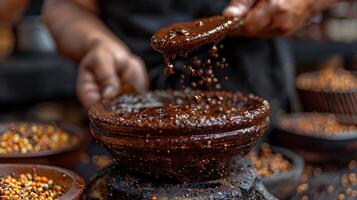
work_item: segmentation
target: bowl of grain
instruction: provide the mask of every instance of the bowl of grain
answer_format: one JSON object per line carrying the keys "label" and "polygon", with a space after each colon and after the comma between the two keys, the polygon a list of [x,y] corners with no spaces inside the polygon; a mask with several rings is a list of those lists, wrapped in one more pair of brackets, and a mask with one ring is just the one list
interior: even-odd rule
{"label": "bowl of grain", "polygon": [[19,163],[40,164],[53,165],[68,168],[72,168],[80,159],[80,155],[83,150],[83,146],[86,142],[85,134],[81,129],[74,126],[64,124],[60,125],[40,123],[35,123],[17,122],[15,123],[4,123],[0,124],[0,163]]}
{"label": "bowl of grain", "polygon": [[278,125],[278,130],[275,135],[275,139],[279,145],[288,148],[301,155],[305,160],[305,161],[314,163],[325,162],[347,161],[353,159],[357,154],[357,126],[355,125],[345,124],[339,120],[340,119],[333,114],[319,113],[296,113],[292,114],[289,114],[282,116]]}
{"label": "bowl of grain", "polygon": [[74,200],[81,199],[81,197],[85,187],[84,179],[73,172],[62,168],[43,165],[19,164],[0,164],[0,199],[44,199],[49,200],[53,199],[64,200]]}
{"label": "bowl of grain", "polygon": [[298,155],[284,148],[275,146],[270,146],[267,144],[263,144],[256,149],[248,154],[248,158],[252,163],[258,174],[262,177],[262,181],[267,190],[275,196],[280,199],[286,199],[294,194],[296,187],[297,187],[304,168],[304,162],[302,158]]}

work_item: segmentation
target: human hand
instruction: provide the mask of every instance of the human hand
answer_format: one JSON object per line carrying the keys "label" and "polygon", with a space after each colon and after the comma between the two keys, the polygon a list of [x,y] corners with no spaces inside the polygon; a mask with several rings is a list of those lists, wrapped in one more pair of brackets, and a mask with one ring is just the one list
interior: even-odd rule
{"label": "human hand", "polygon": [[146,90],[148,86],[148,78],[144,62],[137,56],[132,54],[126,46],[116,41],[110,40],[112,41],[96,41],[89,49],[83,58],[80,63],[77,80],[77,96],[84,107],[88,109],[91,106],[103,99],[111,98],[117,95],[123,88],[122,84],[126,83],[133,87],[138,92],[142,92]]}
{"label": "human hand", "polygon": [[223,15],[228,16],[232,16],[243,17],[244,21],[244,25],[232,34],[234,35],[253,37],[269,37],[290,35],[303,26],[309,17],[315,12],[326,7],[336,0],[231,0],[230,4],[223,10]]}

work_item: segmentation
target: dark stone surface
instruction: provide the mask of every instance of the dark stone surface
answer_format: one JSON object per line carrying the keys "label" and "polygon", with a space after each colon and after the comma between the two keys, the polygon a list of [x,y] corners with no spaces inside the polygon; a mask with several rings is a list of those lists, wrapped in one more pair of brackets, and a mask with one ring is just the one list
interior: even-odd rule
{"label": "dark stone surface", "polygon": [[240,200],[251,200],[255,199],[260,200],[273,200],[277,199],[267,192],[261,182],[260,179],[254,171],[251,165],[245,161],[237,161],[234,163],[235,168],[229,176],[224,179],[212,180],[212,181],[192,183],[182,184],[168,183],[168,179],[164,182],[152,181],[146,180],[142,178],[138,178],[112,166],[101,172],[97,177],[93,179],[89,185],[88,190],[89,199],[95,200],[108,199],[124,200],[128,199],[133,200],[146,199],[151,200],[154,196],[158,199],[179,199],[202,200],[229,200],[233,199]]}

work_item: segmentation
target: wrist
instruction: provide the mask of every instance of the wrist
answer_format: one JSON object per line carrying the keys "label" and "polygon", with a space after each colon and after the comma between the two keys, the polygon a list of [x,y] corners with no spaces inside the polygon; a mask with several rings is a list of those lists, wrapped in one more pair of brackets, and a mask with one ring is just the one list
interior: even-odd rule
{"label": "wrist", "polygon": [[83,37],[81,48],[82,55],[84,55],[93,48],[104,41],[107,40],[103,34],[95,33],[90,33]]}
{"label": "wrist", "polygon": [[127,51],[129,51],[129,49],[118,39],[114,35],[102,33],[90,33],[92,34],[88,34],[84,39],[84,43],[83,41],[82,50],[83,54],[85,54],[92,49],[100,45],[101,45],[115,49],[118,48]]}

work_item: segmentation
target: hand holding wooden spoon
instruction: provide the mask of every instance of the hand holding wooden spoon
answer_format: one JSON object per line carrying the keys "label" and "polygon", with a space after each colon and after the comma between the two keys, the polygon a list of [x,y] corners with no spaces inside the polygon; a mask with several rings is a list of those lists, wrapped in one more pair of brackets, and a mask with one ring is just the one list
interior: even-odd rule
{"label": "hand holding wooden spoon", "polygon": [[231,0],[230,4],[226,8],[223,12],[223,16],[235,16],[240,17],[244,16],[244,26],[237,30],[231,35],[253,37],[269,37],[290,35],[303,26],[312,15],[328,7],[339,0]]}

